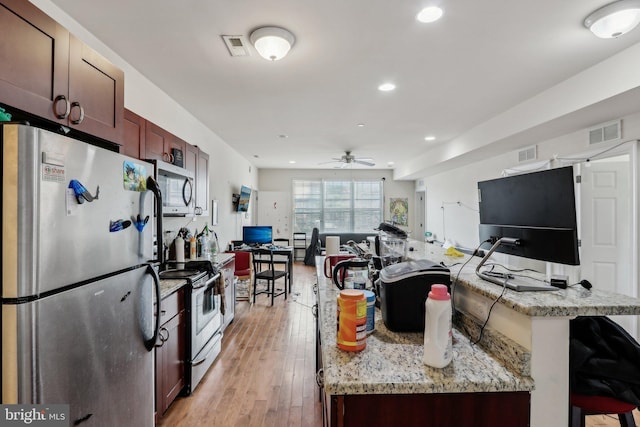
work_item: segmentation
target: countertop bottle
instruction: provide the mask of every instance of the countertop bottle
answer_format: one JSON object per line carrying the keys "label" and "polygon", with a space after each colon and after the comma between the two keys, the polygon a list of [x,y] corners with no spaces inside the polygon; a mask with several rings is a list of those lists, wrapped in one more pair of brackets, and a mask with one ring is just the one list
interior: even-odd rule
{"label": "countertop bottle", "polygon": [[188,257],[192,260],[195,260],[197,257],[197,246],[196,239],[195,235],[192,235],[190,239],[190,257]]}
{"label": "countertop bottle", "polygon": [[425,304],[425,322],[424,345],[424,355],[423,360],[424,364],[437,368],[442,368],[448,365],[452,359],[452,311],[450,297],[446,286],[441,284],[433,284]]}
{"label": "countertop bottle", "polygon": [[179,235],[175,238],[174,242],[176,257],[176,261],[179,262],[183,263],[185,260],[185,246],[183,238]]}

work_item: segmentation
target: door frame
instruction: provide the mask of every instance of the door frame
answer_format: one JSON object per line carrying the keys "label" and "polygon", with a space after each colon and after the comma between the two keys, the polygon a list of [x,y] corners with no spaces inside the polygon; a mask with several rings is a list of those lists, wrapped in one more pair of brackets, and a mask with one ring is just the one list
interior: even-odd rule
{"label": "door frame", "polygon": [[[617,145],[610,148],[606,147],[602,147],[560,158],[554,159],[562,164],[570,165],[582,163],[590,159],[599,160],[624,155],[628,155],[630,160],[630,189],[631,195],[630,199],[631,207],[631,241],[630,245],[632,265],[631,274],[631,280],[635,285],[632,296],[636,298],[640,295],[640,286],[639,279],[640,275],[638,270],[640,263],[639,257],[640,253],[639,243],[640,239],[639,232],[640,198],[638,197],[639,177],[638,165],[640,163],[638,147],[640,140],[634,139]],[[580,192],[577,192],[576,208],[579,230],[582,230],[581,196]],[[640,333],[640,316],[637,316],[636,325],[636,331]]]}

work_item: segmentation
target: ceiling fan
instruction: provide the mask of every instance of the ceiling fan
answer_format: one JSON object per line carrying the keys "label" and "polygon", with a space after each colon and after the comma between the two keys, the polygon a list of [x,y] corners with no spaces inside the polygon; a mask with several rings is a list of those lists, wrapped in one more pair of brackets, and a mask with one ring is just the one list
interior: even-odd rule
{"label": "ceiling fan", "polygon": [[356,157],[350,153],[352,151],[347,151],[339,158],[332,158],[332,160],[328,162],[324,162],[319,164],[336,163],[341,163],[341,165],[335,167],[343,168],[350,164],[360,164],[368,166],[375,166],[375,163],[373,163],[373,159],[369,158],[362,158]]}

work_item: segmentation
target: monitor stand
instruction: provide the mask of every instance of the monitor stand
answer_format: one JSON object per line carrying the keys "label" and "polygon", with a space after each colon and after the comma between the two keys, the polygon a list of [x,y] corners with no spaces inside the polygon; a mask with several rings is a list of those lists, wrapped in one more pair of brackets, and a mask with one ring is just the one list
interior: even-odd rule
{"label": "monitor stand", "polygon": [[507,238],[501,238],[490,249],[480,262],[476,268],[476,275],[482,279],[518,292],[539,291],[554,291],[559,289],[548,284],[539,282],[535,283],[533,279],[511,277],[507,274],[503,277],[498,277],[492,276],[480,270],[485,263],[498,247],[503,244],[518,244],[517,239]]}

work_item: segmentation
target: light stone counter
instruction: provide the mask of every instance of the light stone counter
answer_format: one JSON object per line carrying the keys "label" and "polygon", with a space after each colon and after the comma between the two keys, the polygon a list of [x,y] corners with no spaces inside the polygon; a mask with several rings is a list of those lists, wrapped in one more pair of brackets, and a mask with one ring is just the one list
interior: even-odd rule
{"label": "light stone counter", "polygon": [[187,281],[184,279],[160,279],[160,287],[161,299],[165,299],[165,298],[178,290],[187,284]]}
{"label": "light stone counter", "polygon": [[[360,352],[351,352],[340,350],[336,345],[336,300],[338,289],[323,274],[318,267],[318,317],[322,346],[324,389],[330,395],[369,394],[411,394],[527,391],[533,390],[533,382],[530,377],[517,374],[479,347],[472,345],[466,337],[454,329],[453,362],[442,370],[423,365],[423,333],[398,333],[390,331],[385,327],[380,311],[376,309],[375,331],[367,337],[367,347]],[[320,261],[316,265],[323,265]]]}
{"label": "light stone counter", "polygon": [[[578,285],[570,288],[538,292],[518,292],[507,289],[501,299],[500,304],[519,313],[529,316],[561,317],[568,316],[572,317],[590,315],[635,315],[640,314],[640,299],[605,291],[595,289],[587,290]],[[498,285],[483,280],[475,275],[475,270],[481,259],[475,256],[463,269],[460,274],[457,284],[494,301],[501,293],[503,289]],[[464,263],[471,257],[466,254],[463,258],[444,256],[444,249],[437,245],[411,240],[408,245],[415,250],[407,252],[409,257],[415,259],[428,259],[435,262],[443,262],[447,266],[459,262]],[[462,265],[451,266],[452,280],[456,277]],[[526,274],[544,279],[544,275],[526,272]]]}
{"label": "light stone counter", "polygon": [[[508,345],[502,347],[504,351],[492,351],[492,354],[510,354],[506,360],[521,360],[525,369],[517,371],[530,374],[535,382],[535,388],[531,394],[531,427],[563,427],[568,424],[569,356],[570,320],[577,316],[616,315],[640,315],[640,299],[599,290],[595,283],[593,289],[587,290],[580,286],[541,292],[517,292],[507,289],[494,307],[485,331],[486,336],[507,336],[519,346],[525,348],[524,354]],[[482,258],[466,256],[459,258],[445,256],[442,248],[436,245],[411,240],[408,245],[414,249],[407,254],[414,259],[424,258],[449,265],[461,263],[450,267],[453,281],[459,275],[454,290],[456,307],[466,311],[484,311],[483,315],[475,316],[483,322],[487,317],[488,307],[502,294],[502,287],[485,281],[476,276],[475,269]],[[490,346],[491,350],[499,350],[500,346]],[[468,264],[459,270],[468,259]],[[545,279],[541,273],[538,278]]]}

